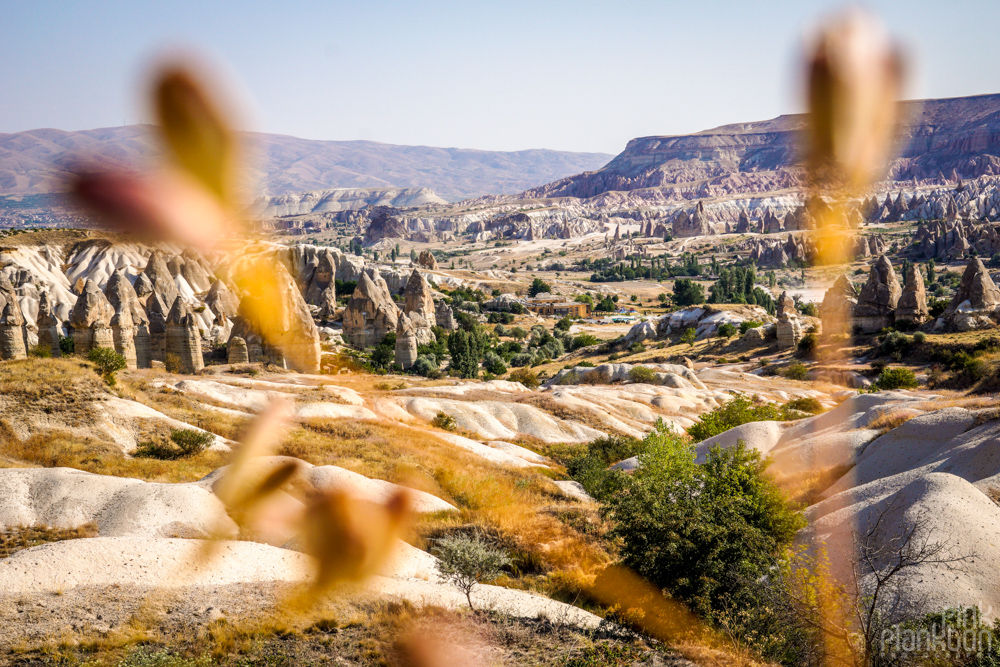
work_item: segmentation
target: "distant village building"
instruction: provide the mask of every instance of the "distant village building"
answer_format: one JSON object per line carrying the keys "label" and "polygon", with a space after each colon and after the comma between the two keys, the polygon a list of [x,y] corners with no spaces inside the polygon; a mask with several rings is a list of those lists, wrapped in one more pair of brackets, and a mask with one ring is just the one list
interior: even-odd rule
{"label": "distant village building", "polygon": [[529,311],[539,316],[572,317],[589,317],[591,311],[590,304],[568,301],[562,297],[546,293],[541,293],[527,300],[526,305]]}

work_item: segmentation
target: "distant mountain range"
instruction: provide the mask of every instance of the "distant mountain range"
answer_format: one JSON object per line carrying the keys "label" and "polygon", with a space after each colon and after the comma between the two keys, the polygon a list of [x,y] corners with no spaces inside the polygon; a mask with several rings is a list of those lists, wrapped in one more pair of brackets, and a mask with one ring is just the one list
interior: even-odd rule
{"label": "distant mountain range", "polygon": [[[567,197],[589,198],[611,192],[628,192],[651,189],[646,198],[663,201],[717,196],[733,193],[766,192],[800,185],[802,174],[795,166],[798,159],[798,139],[805,123],[803,115],[784,115],[771,120],[729,125],[689,135],[644,137],[631,140],[624,151],[600,169],[564,178],[540,187],[529,189],[526,198]],[[1000,94],[969,97],[903,102],[903,112],[909,120],[902,133],[900,157],[893,161],[887,177],[894,181],[967,179],[987,174],[1000,175]]]}
{"label": "distant mountain range", "polygon": [[[429,188],[445,200],[454,201],[489,194],[512,194],[583,171],[592,170],[604,165],[613,156],[599,153],[579,153],[539,149],[507,152],[385,144],[371,141],[319,141],[274,134],[246,133],[246,137],[258,159],[251,166],[256,195],[275,195],[335,188]],[[49,128],[0,135],[0,194],[37,194],[61,191],[71,168],[84,160],[91,164],[137,167],[145,164],[159,152],[150,126],[136,125],[72,132]]]}

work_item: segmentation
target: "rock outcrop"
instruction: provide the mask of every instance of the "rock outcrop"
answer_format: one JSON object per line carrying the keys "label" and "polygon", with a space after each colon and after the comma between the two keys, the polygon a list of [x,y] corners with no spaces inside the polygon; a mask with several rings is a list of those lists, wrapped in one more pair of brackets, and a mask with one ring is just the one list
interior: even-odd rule
{"label": "rock outcrop", "polygon": [[676,237],[689,237],[707,235],[714,233],[711,227],[707,220],[703,203],[700,200],[690,215],[686,211],[682,211],[673,222],[673,235]]}
{"label": "rock outcrop", "polygon": [[239,317],[234,326],[230,337],[242,337],[247,345],[250,362],[264,361],[304,373],[319,373],[321,355],[318,330],[298,287],[283,264],[277,261],[265,267],[272,277],[264,284],[260,281],[253,281],[244,286],[246,294],[239,307]]}
{"label": "rock outcrop", "polygon": [[27,355],[25,320],[15,291],[11,283],[5,274],[0,274],[0,359],[24,359]]}
{"label": "rock outcrop", "polygon": [[114,349],[114,339],[110,324],[115,314],[114,309],[95,281],[88,279],[70,315],[70,325],[73,329],[74,347],[75,353],[85,357],[91,349],[104,347]]}
{"label": "rock outcrop", "polygon": [[411,322],[419,344],[429,344],[435,342],[432,327],[437,325],[435,307],[430,287],[418,270],[414,269],[411,274],[404,291],[404,306],[403,311]]}
{"label": "rock outcrop", "polygon": [[247,343],[242,337],[236,336],[232,336],[228,342],[227,357],[228,364],[245,364],[249,363],[249,357]]}
{"label": "rock outcrop", "polygon": [[41,292],[39,299],[39,308],[36,323],[38,330],[38,346],[42,349],[48,351],[53,358],[61,357],[61,349],[59,344],[61,337],[61,323],[53,313],[48,292]]}
{"label": "rock outcrop", "polygon": [[980,259],[976,257],[970,260],[963,275],[961,283],[949,305],[940,318],[937,328],[944,326],[960,331],[974,330],[995,327],[1000,307],[1000,292]]}
{"label": "rock outcrop", "polygon": [[152,292],[146,296],[145,310],[148,320],[149,342],[149,352],[151,360],[166,362],[166,321],[170,311],[158,293]]}
{"label": "rock outcrop", "polygon": [[205,304],[216,316],[233,317],[238,311],[239,303],[239,299],[233,294],[222,280],[216,279],[212,284],[205,298]]}
{"label": "rock outcrop", "polygon": [[366,231],[364,241],[365,245],[370,245],[386,238],[395,238],[402,239],[407,237],[406,225],[397,217],[398,211],[392,207],[384,206],[376,206],[371,209],[369,226]]}
{"label": "rock outcrop", "polygon": [[336,308],[335,281],[336,268],[330,253],[319,254],[319,261],[308,277],[308,282],[304,285],[303,294],[306,303],[332,313]]}
{"label": "rock outcrop", "polygon": [[168,265],[161,251],[153,250],[144,269],[143,273],[150,283],[154,292],[159,295],[162,302],[166,309],[171,308],[179,293]]}
{"label": "rock outcrop", "polygon": [[827,291],[819,309],[824,334],[848,334],[852,332],[854,311],[857,305],[858,291],[846,275],[841,275]]}
{"label": "rock outcrop", "polygon": [[114,314],[110,322],[116,351],[124,357],[128,368],[148,368],[151,361],[149,343],[148,318],[134,289],[128,279],[124,268],[115,271],[109,279],[104,291],[106,297],[114,310]]}
{"label": "rock outcrop", "polygon": [[794,300],[784,291],[778,299],[776,314],[777,319],[776,326],[777,343],[780,348],[794,348],[802,338],[802,327],[796,309]]}
{"label": "rock outcrop", "polygon": [[433,254],[427,250],[422,250],[417,259],[417,265],[428,270],[437,270],[437,261]]}
{"label": "rock outcrop", "polygon": [[184,301],[183,297],[178,296],[170,310],[166,322],[166,359],[167,371],[185,374],[194,374],[204,368],[204,363],[201,346],[201,334],[199,330],[198,323],[189,305]]}
{"label": "rock outcrop", "polygon": [[895,312],[902,290],[890,260],[882,254],[871,267],[869,278],[861,290],[854,312],[854,324],[864,333],[875,332],[892,325],[895,319]]}
{"label": "rock outcrop", "polygon": [[388,287],[375,268],[370,272],[363,273],[351,298],[348,303],[343,316],[343,328],[344,336],[351,345],[360,348],[375,346],[391,331],[395,331],[399,318],[399,310],[393,300]]}
{"label": "rock outcrop", "polygon": [[399,315],[398,325],[396,331],[395,352],[394,357],[395,363],[399,365],[405,370],[410,369],[417,358],[418,341],[413,323],[407,315],[404,313]]}
{"label": "rock outcrop", "polygon": [[435,311],[436,321],[437,325],[448,331],[454,330],[457,328],[453,310],[444,300],[436,302]]}
{"label": "rock outcrop", "polygon": [[925,288],[921,271],[917,264],[910,264],[907,268],[903,290],[897,305],[895,316],[895,322],[910,321],[917,324],[921,324],[927,320],[929,315]]}

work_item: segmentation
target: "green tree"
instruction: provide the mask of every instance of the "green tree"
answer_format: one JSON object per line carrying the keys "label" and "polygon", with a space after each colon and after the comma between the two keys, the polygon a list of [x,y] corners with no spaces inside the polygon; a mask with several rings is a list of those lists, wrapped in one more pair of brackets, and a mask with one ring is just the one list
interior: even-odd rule
{"label": "green tree", "polygon": [[704,288],[699,284],[688,278],[679,278],[674,282],[673,289],[673,301],[676,305],[681,307],[705,303],[705,295]]}
{"label": "green tree", "polygon": [[124,370],[127,366],[126,358],[113,349],[100,347],[102,348],[92,348],[88,354],[88,360],[96,365],[97,369],[100,373],[105,381],[110,386],[114,386],[116,383],[115,373],[120,370]]}
{"label": "green tree", "polygon": [[529,296],[533,297],[540,293],[551,293],[552,289],[549,284],[545,283],[542,279],[535,277],[529,288]]}
{"label": "green tree", "polygon": [[601,510],[613,521],[612,537],[620,540],[622,563],[708,619],[745,588],[765,575],[775,558],[805,523],[800,513],[790,509],[776,485],[765,474],[767,463],[758,452],[741,442],[727,450],[713,447],[703,465],[696,465],[694,447],[661,423],[645,439],[645,451],[639,455],[639,469],[622,479],[621,489],[604,499]]}
{"label": "green tree", "polygon": [[457,534],[438,539],[433,550],[438,559],[437,567],[443,578],[454,585],[466,595],[470,609],[474,609],[471,599],[471,592],[478,583],[490,581],[499,577],[503,569],[511,564],[511,559],[503,552],[476,536],[472,537],[460,534]]}
{"label": "green tree", "polygon": [[681,337],[681,342],[685,343],[692,347],[697,337],[697,333],[696,329],[692,328],[686,328]]}

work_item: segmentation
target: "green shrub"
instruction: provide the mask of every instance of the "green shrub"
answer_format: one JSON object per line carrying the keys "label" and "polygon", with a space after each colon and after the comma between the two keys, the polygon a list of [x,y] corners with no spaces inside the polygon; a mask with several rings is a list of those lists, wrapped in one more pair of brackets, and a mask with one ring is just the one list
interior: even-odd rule
{"label": "green shrub", "polygon": [[808,333],[800,339],[797,348],[798,352],[804,356],[810,357],[818,345],[818,336],[814,333]]}
{"label": "green shrub", "polygon": [[886,367],[882,371],[878,378],[874,384],[880,390],[907,389],[916,388],[919,384],[912,370],[900,367]]}
{"label": "green shrub", "polygon": [[642,343],[637,341],[633,343],[629,346],[629,351],[633,354],[637,354],[645,351],[645,347]]}
{"label": "green shrub", "polygon": [[763,322],[755,320],[746,320],[741,322],[739,326],[739,332],[741,336],[751,329],[756,328],[763,325]]}
{"label": "green shrub", "polygon": [[629,372],[629,378],[631,382],[645,384],[658,384],[658,375],[651,369],[644,366],[633,366]]}
{"label": "green shrub", "polygon": [[162,460],[175,460],[200,453],[215,441],[215,437],[212,433],[191,429],[179,429],[171,432],[169,442],[160,440],[146,441],[139,443],[134,456],[140,458],[152,458]]}
{"label": "green shrub", "polygon": [[215,441],[215,437],[212,433],[204,431],[192,429],[178,429],[171,432],[170,439],[181,451],[183,455],[187,456],[199,453]]}
{"label": "green shrub", "polygon": [[486,353],[484,360],[484,367],[486,371],[494,375],[501,375],[507,372],[507,367],[502,358],[494,352],[491,351]]}
{"label": "green shrub", "polygon": [[569,460],[566,465],[568,474],[575,480],[581,483],[590,495],[599,500],[617,492],[623,486],[625,472],[609,469],[611,465],[640,454],[645,451],[647,441],[628,436],[611,435],[596,439],[587,444],[586,452]]}
{"label": "green shrub", "polygon": [[918,344],[924,344],[926,341],[926,333],[917,331],[919,332],[914,333],[913,338],[912,336],[913,343]]}
{"label": "green shrub", "polygon": [[585,347],[589,347],[599,343],[599,339],[594,335],[587,333],[575,335],[569,347],[570,351],[574,351]]}
{"label": "green shrub", "polygon": [[808,367],[800,362],[795,362],[785,367],[780,374],[789,379],[798,380],[807,380]]}
{"label": "green shrub", "polygon": [[557,331],[567,331],[571,328],[572,324],[572,320],[567,316],[559,320],[555,325],[554,329]]}
{"label": "green shrub", "polygon": [[27,355],[36,358],[52,358],[52,353],[50,349],[41,345],[35,345],[30,348]]}
{"label": "green shrub", "polygon": [[768,403],[762,404],[754,403],[747,395],[740,394],[721,406],[699,417],[699,421],[687,429],[688,433],[696,443],[702,441],[746,423],[758,421],[777,421],[782,419],[781,411],[777,406]]}
{"label": "green shrub", "polygon": [[882,355],[892,355],[898,352],[903,355],[908,351],[912,341],[910,337],[897,331],[892,331],[887,334],[880,344],[879,351]]}
{"label": "green shrub", "polygon": [[503,568],[511,565],[512,561],[506,554],[478,537],[474,537],[461,534],[447,536],[436,541],[433,551],[438,558],[437,568],[443,578],[457,587],[466,595],[470,608],[474,609],[471,599],[471,592],[478,583],[494,580],[502,574]]}
{"label": "green shrub", "polygon": [[737,327],[733,324],[727,322],[720,325],[717,330],[717,336],[721,338],[729,338],[735,335],[738,331]]}
{"label": "green shrub", "polygon": [[59,342],[59,346],[60,350],[63,355],[71,355],[75,353],[75,340],[70,336],[68,337],[60,337]]}
{"label": "green shrub", "polygon": [[786,403],[782,408],[786,411],[792,410],[804,412],[812,414],[818,414],[823,412],[823,407],[817,399],[810,397],[801,397],[803,398],[794,399]]}
{"label": "green shrub", "polygon": [[454,417],[443,412],[438,412],[430,422],[432,426],[448,431],[454,431],[457,427],[457,423]]}
{"label": "green shrub", "polygon": [[88,354],[88,360],[96,365],[98,370],[108,385],[113,386],[116,384],[115,372],[127,368],[127,362],[123,356],[111,348],[92,348]]}
{"label": "green shrub", "polygon": [[425,355],[417,358],[411,368],[411,371],[416,374],[426,377],[431,377],[432,375],[439,374],[438,366],[433,359]]}
{"label": "green shrub", "polygon": [[602,500],[602,507],[613,523],[611,537],[620,541],[621,563],[709,620],[742,594],[743,590],[769,573],[775,561],[806,521],[784,501],[783,495],[765,473],[767,465],[758,452],[741,442],[729,449],[712,448],[703,466],[696,464],[693,446],[661,425],[645,437],[645,451],[639,455],[640,467],[630,475],[621,477],[621,489]]}
{"label": "green shrub", "polygon": [[529,369],[523,367],[515,370],[508,376],[511,381],[519,382],[530,390],[538,387],[540,383],[536,374]]}
{"label": "green shrub", "polygon": [[683,333],[681,337],[681,342],[693,346],[694,343],[697,337],[697,333],[696,329],[692,328],[687,328]]}

